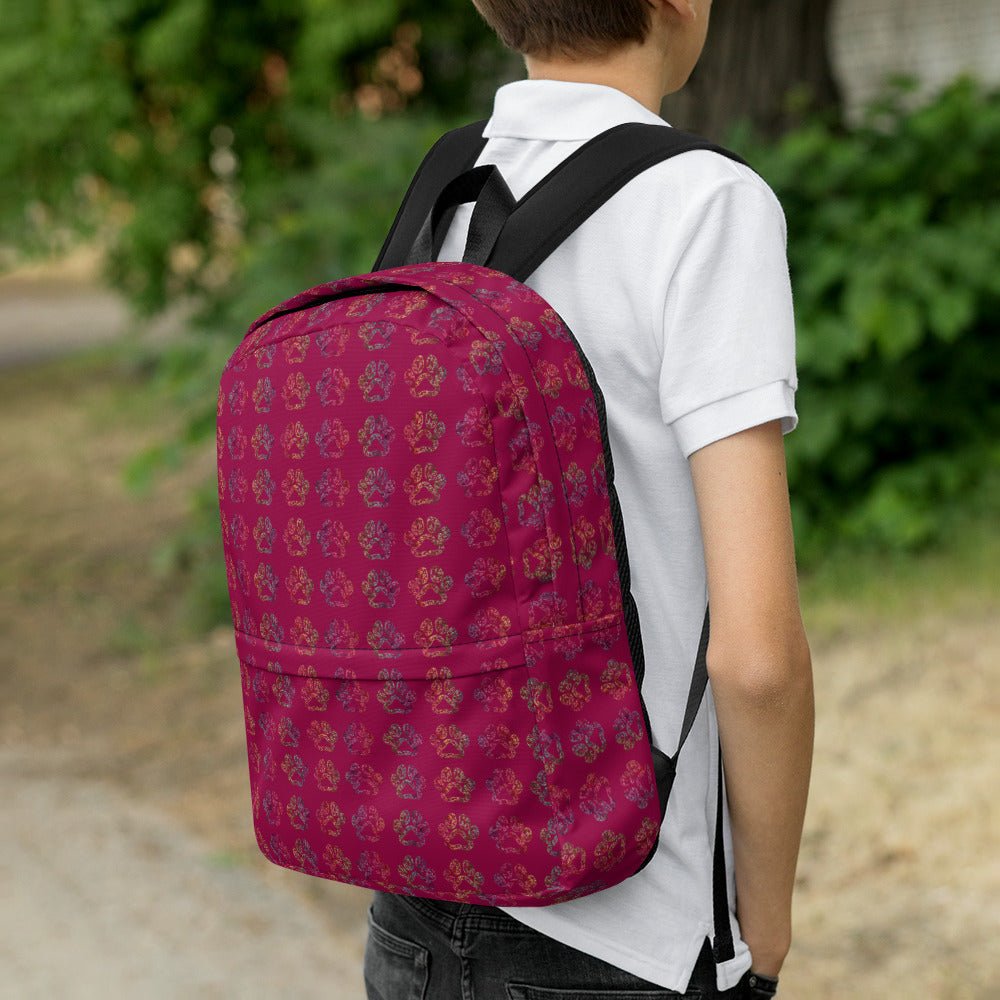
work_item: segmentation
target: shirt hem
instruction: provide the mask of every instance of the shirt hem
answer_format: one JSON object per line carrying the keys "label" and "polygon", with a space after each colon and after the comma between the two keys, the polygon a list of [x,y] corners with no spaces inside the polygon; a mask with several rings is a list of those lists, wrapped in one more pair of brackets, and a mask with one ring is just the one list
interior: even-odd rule
{"label": "shirt hem", "polygon": [[[576,924],[561,924],[542,927],[523,917],[524,908],[511,908],[500,906],[501,910],[540,933],[616,966],[629,973],[668,989],[683,993],[687,991],[694,968],[706,937],[712,938],[712,927],[702,923],[682,949],[682,956],[675,961],[666,963],[651,961],[647,956],[634,952],[607,938],[593,934]],[[750,964],[745,954],[741,962],[739,954],[736,959],[717,966],[717,989],[729,989],[737,983]],[[544,921],[547,926],[554,915],[546,912]]]}

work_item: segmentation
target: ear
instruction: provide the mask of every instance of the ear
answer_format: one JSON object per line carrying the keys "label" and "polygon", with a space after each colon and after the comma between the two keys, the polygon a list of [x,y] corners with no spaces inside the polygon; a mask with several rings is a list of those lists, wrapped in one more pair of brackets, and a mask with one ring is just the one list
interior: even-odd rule
{"label": "ear", "polygon": [[[665,13],[675,14],[684,20],[695,20],[697,17],[697,12],[694,0],[647,0],[647,3],[654,9],[658,8]],[[664,8],[672,8],[668,11]]]}

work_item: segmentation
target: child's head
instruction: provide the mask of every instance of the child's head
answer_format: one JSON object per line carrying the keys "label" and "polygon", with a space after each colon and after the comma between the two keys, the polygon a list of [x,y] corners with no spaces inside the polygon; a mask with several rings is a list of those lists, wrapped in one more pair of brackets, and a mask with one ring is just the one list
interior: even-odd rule
{"label": "child's head", "polygon": [[543,58],[559,55],[566,57],[589,58],[598,57],[629,42],[643,43],[648,35],[650,6],[645,0],[519,0],[473,0],[474,5],[506,46],[523,54]]}
{"label": "child's head", "polygon": [[588,64],[604,64],[624,54],[641,55],[641,61],[660,70],[664,95],[682,87],[703,50],[712,0],[473,0],[475,7],[505,45],[523,55],[529,69],[573,65],[583,68]]}

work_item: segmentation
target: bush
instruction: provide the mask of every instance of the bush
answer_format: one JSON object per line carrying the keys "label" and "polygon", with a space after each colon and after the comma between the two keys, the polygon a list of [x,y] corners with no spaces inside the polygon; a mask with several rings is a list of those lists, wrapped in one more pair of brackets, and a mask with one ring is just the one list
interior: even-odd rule
{"label": "bush", "polygon": [[[100,237],[109,248],[111,282],[143,313],[156,313],[179,295],[215,298],[231,291],[235,251],[245,238],[259,239],[256,223],[279,212],[293,178],[308,178],[329,152],[347,158],[344,172],[356,174],[376,157],[381,131],[367,129],[358,148],[337,139],[354,136],[360,114],[396,116],[404,108],[424,117],[461,115],[482,104],[484,90],[513,65],[468,0],[365,0],[261,0],[247,4],[224,0],[63,0],[56,4],[10,3],[0,19],[0,82],[3,140],[0,151],[0,250],[4,259],[61,248],[75,236]],[[348,202],[355,212],[366,200]]]}
{"label": "bush", "polygon": [[994,469],[1000,466],[1000,194],[1000,90],[986,90],[969,77],[958,78],[929,103],[911,112],[903,107],[914,80],[899,77],[868,107],[862,124],[844,134],[821,120],[803,126],[770,147],[748,140],[740,150],[775,190],[785,209],[797,327],[799,427],[786,440],[800,566],[813,565],[831,545],[846,543],[909,551],[942,539],[954,508],[996,502]]}

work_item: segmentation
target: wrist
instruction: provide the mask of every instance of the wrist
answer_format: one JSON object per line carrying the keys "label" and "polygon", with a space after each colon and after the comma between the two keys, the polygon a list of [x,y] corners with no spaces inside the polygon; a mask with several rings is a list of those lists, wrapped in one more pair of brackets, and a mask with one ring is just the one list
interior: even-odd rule
{"label": "wrist", "polygon": [[777,979],[784,962],[784,955],[769,956],[762,952],[751,950],[751,969],[753,973],[769,978]]}
{"label": "wrist", "polygon": [[783,946],[774,945],[768,948],[762,944],[755,944],[751,942],[747,942],[750,951],[751,961],[751,971],[769,978],[777,978],[784,964],[788,949]]}
{"label": "wrist", "polygon": [[752,971],[770,978],[777,978],[783,966],[790,949],[790,935],[771,934],[766,936],[756,936],[749,932],[744,932],[742,936],[750,952]]}
{"label": "wrist", "polygon": [[748,997],[752,1000],[766,1000],[776,995],[778,987],[778,977],[765,975],[751,969],[747,977]]}

